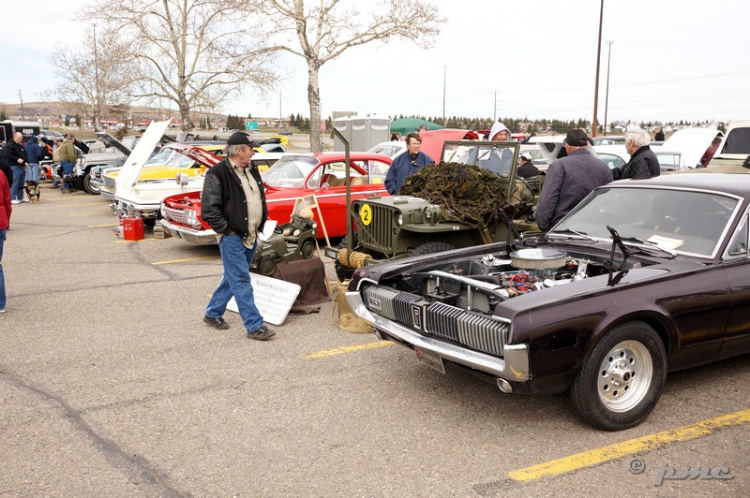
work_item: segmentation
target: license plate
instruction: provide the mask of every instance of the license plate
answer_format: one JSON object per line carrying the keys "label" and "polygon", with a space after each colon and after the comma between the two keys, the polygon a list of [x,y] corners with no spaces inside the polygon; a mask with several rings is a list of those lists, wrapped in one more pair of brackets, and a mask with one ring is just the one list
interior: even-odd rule
{"label": "license plate", "polygon": [[428,351],[423,350],[419,348],[415,348],[415,352],[418,359],[423,363],[441,373],[445,375],[445,368],[443,363],[443,359],[438,354]]}
{"label": "license plate", "polygon": [[324,250],[324,255],[327,257],[335,260],[338,259],[338,251],[335,249],[328,247],[327,246]]}

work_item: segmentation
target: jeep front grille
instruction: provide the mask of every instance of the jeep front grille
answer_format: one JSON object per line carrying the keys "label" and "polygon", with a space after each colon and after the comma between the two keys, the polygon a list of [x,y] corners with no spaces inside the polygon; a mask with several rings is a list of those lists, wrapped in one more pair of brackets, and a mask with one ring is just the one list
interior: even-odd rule
{"label": "jeep front grille", "polygon": [[[364,304],[372,312],[410,327],[415,328],[428,335],[448,340],[473,349],[498,356],[502,356],[505,337],[509,328],[509,324],[478,313],[439,302],[427,303],[418,295],[402,292],[390,288],[371,285],[363,289]],[[421,323],[421,314],[413,312],[413,307],[424,306],[424,324]]]}
{"label": "jeep front grille", "polygon": [[394,236],[393,232],[394,222],[394,210],[377,204],[368,204],[372,210],[372,221],[366,226],[359,217],[359,204],[355,209],[355,216],[358,226],[359,242],[366,248],[372,249],[391,257],[393,256],[394,249]]}

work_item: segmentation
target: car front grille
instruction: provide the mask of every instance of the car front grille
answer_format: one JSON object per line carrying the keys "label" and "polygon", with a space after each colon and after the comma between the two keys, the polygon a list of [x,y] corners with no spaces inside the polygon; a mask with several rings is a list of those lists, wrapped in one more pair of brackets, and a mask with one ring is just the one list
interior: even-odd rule
{"label": "car front grille", "polygon": [[364,247],[373,249],[388,256],[393,256],[394,248],[394,235],[393,231],[394,223],[394,216],[396,212],[392,209],[376,204],[369,204],[372,214],[372,219],[369,224],[365,224],[360,217],[360,208],[361,204],[355,204],[354,212],[358,227],[358,231],[359,241]]}
{"label": "car front grille", "polygon": [[183,225],[190,225],[186,220],[185,209],[176,209],[163,206],[162,211],[166,218],[167,219]]}
{"label": "car front grille", "polygon": [[420,296],[370,284],[362,290],[365,305],[372,312],[410,327],[418,329],[425,334],[454,342],[472,349],[499,356],[503,356],[503,347],[509,324],[479,313],[467,310],[440,302],[427,303]]}

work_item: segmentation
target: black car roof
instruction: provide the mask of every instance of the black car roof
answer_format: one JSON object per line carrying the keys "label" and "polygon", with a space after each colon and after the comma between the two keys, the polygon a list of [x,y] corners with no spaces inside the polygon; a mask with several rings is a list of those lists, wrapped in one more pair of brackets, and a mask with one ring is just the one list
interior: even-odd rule
{"label": "black car roof", "polygon": [[662,175],[648,179],[638,180],[622,180],[611,183],[612,185],[619,186],[635,185],[644,186],[682,188],[691,188],[724,192],[741,197],[750,197],[750,174],[699,173],[688,175],[672,174]]}

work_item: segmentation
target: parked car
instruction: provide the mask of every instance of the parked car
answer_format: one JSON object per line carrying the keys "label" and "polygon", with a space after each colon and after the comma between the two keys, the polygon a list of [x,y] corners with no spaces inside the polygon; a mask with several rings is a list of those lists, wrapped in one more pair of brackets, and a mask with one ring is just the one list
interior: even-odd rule
{"label": "parked car", "polygon": [[[200,176],[206,168],[169,147],[170,143],[156,151],[141,168],[137,181],[142,183],[158,181],[166,179],[174,180],[177,173],[184,173],[191,177]],[[99,188],[100,193],[103,197],[113,200],[117,197],[117,179],[122,167],[108,168],[101,172],[101,184]],[[220,154],[226,144],[222,142],[193,142],[193,144],[205,150]],[[93,172],[94,178],[100,172]]]}
{"label": "parked car", "polygon": [[[85,191],[90,194],[95,195],[99,194],[99,185],[93,181],[92,169],[99,167],[107,168],[118,167],[122,166],[130,154],[138,140],[138,136],[129,136],[119,140],[112,136],[104,132],[97,132],[97,137],[106,146],[106,152],[99,152],[84,154],[79,157],[75,165],[72,175],[72,182],[75,188]],[[58,175],[58,180],[62,179]]]}
{"label": "parked car", "polygon": [[618,168],[629,162],[630,156],[627,152],[624,144],[619,144],[615,145],[595,145],[593,148],[596,153],[597,157],[607,164],[610,169]]}
{"label": "parked car", "polygon": [[393,159],[408,149],[404,140],[399,140],[397,141],[392,141],[382,142],[377,144],[370,148],[367,152],[370,153],[387,155]]}
{"label": "parked car", "polygon": [[290,131],[285,129],[286,130],[281,130],[279,133],[279,135],[286,136],[291,136],[294,134]]}
{"label": "parked car", "polygon": [[719,166],[736,166],[736,172],[742,172],[744,168],[740,167],[750,153],[750,120],[744,121],[733,121],[728,124],[724,138],[717,151],[708,165],[709,169]]}
{"label": "parked car", "polygon": [[[310,154],[286,154],[261,175],[265,184],[269,218],[280,222],[290,219],[296,200],[304,196],[315,195],[324,219],[319,218],[317,210],[313,210],[319,227],[317,237],[323,237],[323,227],[329,237],[346,236],[346,185],[344,152]],[[162,203],[160,224],[168,234],[196,244],[218,244],[218,236],[201,217],[200,191],[168,197]],[[387,155],[352,152],[350,156],[351,172],[350,176],[351,200],[361,199],[372,196],[387,196],[383,181],[392,161]],[[218,158],[212,158],[206,153],[204,161],[218,162]],[[182,153],[190,152],[186,147]]]}
{"label": "parked car", "polygon": [[[166,168],[144,166],[140,175],[132,187],[121,189],[119,184],[112,207],[115,215],[121,218],[132,216],[143,218],[145,223],[154,225],[160,214],[160,206],[162,201],[169,196],[194,192],[200,193],[203,187],[207,166],[203,160],[197,161],[178,152],[177,155],[185,166],[181,169],[172,169],[171,177]],[[253,158],[253,163],[260,168],[267,168],[286,154],[283,153],[258,153]],[[210,154],[220,160],[214,153],[213,148],[218,147],[220,151],[223,146],[211,145],[197,145],[195,152],[199,158],[206,154]],[[174,143],[166,145],[165,148],[175,150],[194,147],[191,145]],[[144,172],[148,169],[155,169],[160,174]]]}
{"label": "parked car", "polygon": [[601,136],[593,137],[594,146],[605,145],[619,145],[617,144],[624,145],[625,143],[625,136],[608,136],[604,135],[606,136]]}
{"label": "parked car", "polygon": [[461,249],[366,266],[355,271],[345,296],[354,312],[374,327],[376,335],[415,350],[417,359],[444,374],[446,365],[458,367],[490,380],[505,393],[551,394],[569,391],[572,406],[585,422],[603,430],[620,430],[636,426],[652,412],[664,388],[667,373],[750,352],[750,330],[747,326],[750,272],[750,176],[700,174],[696,175],[664,175],[646,180],[622,180],[597,188],[549,232],[516,241]]}
{"label": "parked car", "polygon": [[659,147],[652,149],[660,164],[662,173],[692,169],[696,168],[699,164],[701,158],[716,136],[722,134],[717,129],[705,128],[684,128],[675,132]]}
{"label": "parked car", "polygon": [[57,131],[49,130],[41,130],[38,136],[40,138],[45,138],[51,140],[62,140],[66,137],[63,134]]}

